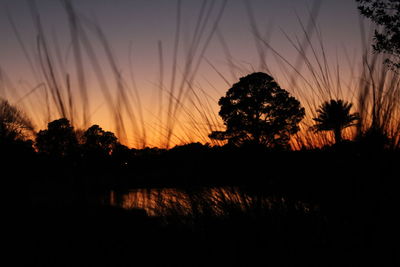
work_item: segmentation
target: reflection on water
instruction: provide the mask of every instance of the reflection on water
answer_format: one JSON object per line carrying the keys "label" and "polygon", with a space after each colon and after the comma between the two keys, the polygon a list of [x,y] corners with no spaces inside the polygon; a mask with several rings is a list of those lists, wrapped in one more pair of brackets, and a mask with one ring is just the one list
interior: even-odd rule
{"label": "reflection on water", "polygon": [[[267,196],[257,193],[251,192],[246,192],[235,187],[222,187],[218,188],[205,188],[193,190],[188,190],[171,188],[155,189],[136,189],[125,192],[110,191],[108,203],[114,206],[119,206],[128,209],[144,209],[150,216],[165,215],[179,215],[198,214],[225,215],[229,213],[241,211],[250,211],[256,209],[286,208],[287,204],[284,198]],[[299,202],[295,205],[297,209],[301,209],[306,212],[310,209],[306,204]]]}

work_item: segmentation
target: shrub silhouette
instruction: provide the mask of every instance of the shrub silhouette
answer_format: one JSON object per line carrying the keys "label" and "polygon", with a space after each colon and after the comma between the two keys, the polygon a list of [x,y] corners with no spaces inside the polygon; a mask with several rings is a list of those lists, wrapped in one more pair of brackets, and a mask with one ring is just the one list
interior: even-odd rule
{"label": "shrub silhouette", "polygon": [[0,140],[5,141],[9,141],[24,140],[27,134],[32,133],[34,130],[33,124],[25,114],[20,110],[16,107],[12,105],[6,100],[0,98]]}
{"label": "shrub silhouette", "polygon": [[39,152],[53,156],[60,157],[69,156],[73,154],[76,150],[78,146],[77,138],[75,134],[74,129],[70,124],[69,120],[65,118],[60,119],[49,122],[47,130],[42,130],[37,134],[36,141],[36,146]]}
{"label": "shrub silhouette", "polygon": [[359,120],[359,116],[358,113],[349,114],[353,104],[342,100],[331,100],[323,103],[317,110],[318,116],[312,119],[317,122],[312,128],[313,130],[318,131],[334,131],[335,143],[340,143],[342,140],[342,130],[348,127],[353,126],[355,121]]}
{"label": "shrub silhouette", "polygon": [[228,140],[228,143],[236,145],[250,144],[263,145],[271,148],[284,147],[288,146],[290,135],[299,131],[298,123],[303,119],[305,113],[304,108],[301,107],[300,102],[279,86],[272,77],[265,73],[258,72],[243,77],[227,91],[226,95],[219,100],[219,104],[221,107],[219,114],[222,118],[226,127],[226,131],[213,131],[208,137],[219,140]]}

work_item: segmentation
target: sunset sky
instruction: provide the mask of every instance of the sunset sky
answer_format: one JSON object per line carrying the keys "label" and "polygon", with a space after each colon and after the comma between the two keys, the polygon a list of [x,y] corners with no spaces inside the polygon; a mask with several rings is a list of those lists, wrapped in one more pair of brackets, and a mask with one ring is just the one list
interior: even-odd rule
{"label": "sunset sky", "polygon": [[[212,126],[215,131],[222,123],[218,118],[218,99],[241,77],[253,71],[269,72],[281,86],[300,98],[312,98],[312,93],[298,83],[293,89],[293,70],[270,49],[263,47],[267,69],[262,68],[245,1],[239,0],[228,0],[223,10],[224,1],[181,0],[181,19],[173,100],[179,100],[175,121],[168,121],[168,114],[174,56],[174,46],[177,27],[178,1],[168,0],[81,0],[72,2],[103,71],[111,97],[107,98],[100,86],[90,58],[81,44],[81,48],[85,80],[88,88],[89,102],[85,104],[91,124],[98,124],[106,130],[121,132],[117,126],[115,109],[119,109],[126,130],[127,144],[131,146],[152,145],[164,146],[169,127],[173,127],[172,144],[190,141],[207,142],[207,133]],[[325,0],[319,1],[297,0],[248,0],[254,14],[254,19],[264,40],[291,64],[296,65],[298,53],[289,40],[302,43],[304,36],[299,20],[307,27],[312,9],[317,10],[316,24],[321,34],[329,67],[334,70],[340,64],[342,84],[349,84],[352,79],[349,69],[352,61],[361,55],[360,20],[355,1],[349,0]],[[44,128],[49,119],[56,119],[61,116],[53,106],[49,118],[45,98],[45,86],[39,85],[45,83],[38,59],[37,32],[28,2],[24,0],[0,0],[0,71],[0,95],[23,107],[36,123],[38,129]],[[84,128],[81,100],[67,15],[62,1],[38,0],[36,2],[56,73],[66,101],[66,78],[68,74],[75,103],[75,126]],[[187,97],[179,98],[178,89],[185,71],[185,64],[202,8],[211,12],[208,20],[202,19],[205,24],[203,34],[195,43],[199,46],[194,51],[191,73],[186,79],[194,78],[184,83],[184,91]],[[94,30],[94,24],[102,29],[110,47],[126,92],[133,92],[134,84],[138,90],[141,106],[137,103],[135,94],[119,95],[112,68],[98,34]],[[20,38],[33,62],[33,68],[31,68],[11,25],[9,16],[17,28]],[[312,33],[313,44],[322,54],[314,29]],[[130,106],[136,117],[132,120],[130,111],[123,106],[125,100]],[[309,77],[303,63],[297,63],[300,71]],[[163,73],[162,97],[160,99],[160,69]],[[163,68],[160,68],[160,47],[162,51]],[[313,101],[318,105],[321,99],[314,95]],[[200,66],[197,72],[193,71],[198,61]],[[140,111],[143,115],[144,126],[140,120]],[[228,58],[225,43],[232,58]],[[230,68],[230,60],[235,65],[235,69]],[[211,42],[205,46],[209,37]]]}

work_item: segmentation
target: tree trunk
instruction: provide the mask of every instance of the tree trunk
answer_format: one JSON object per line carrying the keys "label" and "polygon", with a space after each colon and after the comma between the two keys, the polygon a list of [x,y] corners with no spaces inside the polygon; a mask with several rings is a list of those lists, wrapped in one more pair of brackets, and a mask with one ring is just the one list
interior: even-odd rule
{"label": "tree trunk", "polygon": [[342,140],[342,129],[340,128],[336,128],[335,130],[334,128],[335,142],[336,144],[340,143]]}

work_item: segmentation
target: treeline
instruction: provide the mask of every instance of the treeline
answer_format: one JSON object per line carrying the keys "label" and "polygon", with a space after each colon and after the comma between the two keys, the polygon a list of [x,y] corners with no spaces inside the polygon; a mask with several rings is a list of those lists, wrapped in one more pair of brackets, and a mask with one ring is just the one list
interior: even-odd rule
{"label": "treeline", "polygon": [[[379,168],[396,161],[399,151],[385,149],[384,143],[377,145],[377,137],[367,137],[353,141],[344,140],[331,146],[327,146],[316,149],[305,149],[298,151],[284,150],[253,143],[246,143],[240,146],[229,143],[223,146],[212,146],[208,144],[194,143],[179,146],[169,149],[151,148],[147,147],[142,149],[129,148],[121,144],[113,133],[103,130],[99,125],[94,125],[85,130],[75,130],[67,119],[63,118],[49,122],[47,129],[38,132],[34,141],[20,138],[10,139],[1,139],[1,154],[6,167],[16,171],[24,170],[24,176],[31,176],[37,174],[41,177],[49,177],[56,180],[65,177],[79,177],[89,183],[104,186],[126,186],[130,187],[141,186],[175,186],[240,184],[268,183],[270,179],[285,180],[281,177],[291,177],[330,176],[337,171],[341,172],[343,177],[347,177],[352,173],[363,173],[363,166],[368,161]],[[322,173],[331,167],[331,172]]]}

